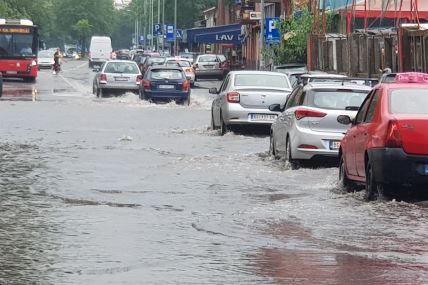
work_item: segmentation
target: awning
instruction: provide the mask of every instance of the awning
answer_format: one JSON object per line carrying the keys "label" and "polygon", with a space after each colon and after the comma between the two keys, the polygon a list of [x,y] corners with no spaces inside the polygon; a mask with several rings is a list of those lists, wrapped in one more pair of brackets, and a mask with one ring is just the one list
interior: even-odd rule
{"label": "awning", "polygon": [[187,43],[204,44],[234,44],[241,45],[244,37],[241,33],[242,24],[235,24],[231,25],[218,26],[207,28],[199,28],[191,29],[187,30]]}

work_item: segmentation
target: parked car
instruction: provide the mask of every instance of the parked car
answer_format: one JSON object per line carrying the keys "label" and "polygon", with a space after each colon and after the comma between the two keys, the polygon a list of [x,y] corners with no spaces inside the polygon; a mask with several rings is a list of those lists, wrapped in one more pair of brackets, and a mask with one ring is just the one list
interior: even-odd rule
{"label": "parked car", "polygon": [[94,69],[98,72],[95,77],[93,83],[93,93],[97,95],[97,97],[102,97],[109,92],[114,91],[119,91],[124,92],[129,91],[133,92],[138,93],[142,80],[142,75],[136,63],[132,61],[112,60],[107,62],[99,69]]}
{"label": "parked car", "polygon": [[344,81],[342,82],[314,82],[296,87],[290,95],[284,107],[279,104],[270,106],[270,110],[280,112],[281,113],[271,126],[270,144],[269,153],[276,158],[284,158],[288,161],[292,168],[298,168],[300,160],[308,160],[316,158],[338,157],[339,153],[340,142],[348,127],[338,123],[336,119],[338,115],[344,115],[355,116],[356,112],[364,99],[371,89],[371,87],[364,85]]}
{"label": "parked car", "polygon": [[39,70],[43,68],[47,68],[51,69],[54,63],[54,53],[56,52],[49,50],[43,50],[38,52],[38,61],[37,59]]}
{"label": "parked car", "polygon": [[191,86],[193,86],[195,82],[195,74],[190,61],[188,59],[184,58],[167,58],[165,64],[166,66],[181,67],[185,73],[187,75],[186,76],[190,82]]}
{"label": "parked car", "polygon": [[140,99],[152,101],[175,101],[186,105],[190,105],[190,95],[191,91],[190,87],[190,83],[181,67],[174,67],[158,66],[156,65],[149,68],[145,74],[140,89]]}
{"label": "parked car", "polygon": [[279,104],[285,102],[287,97],[290,93],[291,89],[288,77],[284,74],[270,72],[254,71],[233,71],[228,74],[219,90],[215,88],[209,89],[210,93],[217,95],[212,104],[211,113],[211,125],[212,129],[220,129],[221,136],[225,134],[231,126],[242,125],[265,125],[269,126],[276,118],[279,112],[269,110],[270,104]]}
{"label": "parked car", "polygon": [[196,59],[193,66],[195,71],[196,79],[197,80],[201,78],[215,78],[223,81],[224,76],[228,73],[227,64],[226,58],[222,55],[210,54],[205,54],[203,55],[199,55]]}
{"label": "parked car", "polygon": [[106,36],[93,36],[91,39],[90,43],[89,54],[89,68],[92,68],[94,66],[100,66],[105,62],[111,59],[112,52],[113,50],[112,49],[111,38]]}
{"label": "parked car", "polygon": [[365,184],[366,200],[372,200],[385,193],[392,193],[397,190],[397,186],[428,185],[428,136],[426,131],[428,127],[428,74],[418,73],[400,73],[395,76],[394,82],[378,84],[369,94],[361,106],[355,118],[351,115],[342,115],[338,117],[337,121],[350,128],[342,140],[339,152],[340,158],[339,184],[345,189],[349,189],[351,182]]}

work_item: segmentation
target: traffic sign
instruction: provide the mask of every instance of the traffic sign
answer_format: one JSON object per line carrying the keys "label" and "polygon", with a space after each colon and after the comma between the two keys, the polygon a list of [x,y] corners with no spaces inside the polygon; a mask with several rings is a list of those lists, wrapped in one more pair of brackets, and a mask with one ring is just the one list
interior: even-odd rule
{"label": "traffic sign", "polygon": [[175,30],[174,24],[168,24],[166,28],[166,41],[170,42],[174,42],[175,40],[175,36],[174,32]]}
{"label": "traffic sign", "polygon": [[181,40],[182,38],[183,40],[183,30],[179,29],[177,29],[176,32],[176,38]]}
{"label": "traffic sign", "polygon": [[144,35],[140,35],[140,39],[139,40],[140,44],[144,44]]}
{"label": "traffic sign", "polygon": [[153,35],[157,36],[161,35],[162,31],[161,28],[161,24],[154,24],[153,31]]}
{"label": "traffic sign", "polygon": [[280,22],[280,18],[278,17],[269,17],[265,19],[265,40],[266,44],[279,43],[281,38],[280,31],[278,27],[277,26]]}

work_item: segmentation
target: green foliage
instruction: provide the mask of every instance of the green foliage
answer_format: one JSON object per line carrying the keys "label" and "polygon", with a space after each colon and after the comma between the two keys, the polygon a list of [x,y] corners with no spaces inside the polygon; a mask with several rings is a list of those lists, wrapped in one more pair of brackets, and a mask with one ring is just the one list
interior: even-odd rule
{"label": "green foliage", "polygon": [[313,28],[313,17],[307,10],[303,10],[302,12],[293,17],[281,22],[280,26],[280,30],[282,35],[288,37],[288,39],[283,41],[280,45],[273,46],[274,55],[274,59],[275,63],[300,62],[306,62],[307,58],[307,35],[311,33]]}

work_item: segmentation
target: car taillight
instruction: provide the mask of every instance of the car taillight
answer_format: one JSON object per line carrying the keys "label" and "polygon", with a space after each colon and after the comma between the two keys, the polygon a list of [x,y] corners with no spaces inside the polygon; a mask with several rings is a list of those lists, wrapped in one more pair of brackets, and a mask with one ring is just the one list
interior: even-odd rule
{"label": "car taillight", "polygon": [[151,90],[151,82],[148,80],[143,80],[143,84],[144,90]]}
{"label": "car taillight", "polygon": [[401,148],[403,144],[399,130],[398,122],[395,120],[391,120],[389,123],[387,132],[385,140],[385,147],[392,148]]}
{"label": "car taillight", "polygon": [[142,80],[143,79],[141,75],[138,75],[136,79],[136,85],[140,85],[141,84]]}
{"label": "car taillight", "polygon": [[239,103],[240,101],[240,93],[239,93],[235,91],[231,91],[233,92],[228,92],[227,95],[227,101],[230,103]]}
{"label": "car taillight", "polygon": [[182,85],[182,91],[188,91],[190,87],[190,82],[187,80],[185,80]]}
{"label": "car taillight", "polygon": [[192,73],[193,71],[193,69],[191,68],[186,68],[185,71],[187,73]]}
{"label": "car taillight", "polygon": [[226,62],[222,62],[224,63],[220,63],[220,68],[227,68],[228,67],[228,63]]}
{"label": "car taillight", "polygon": [[295,112],[295,116],[297,120],[304,119],[302,118],[309,117],[316,117],[321,118],[326,116],[327,114],[323,112],[313,110],[305,109],[297,109]]}
{"label": "car taillight", "polygon": [[101,74],[100,77],[100,84],[106,84],[107,82],[107,75],[105,74]]}

